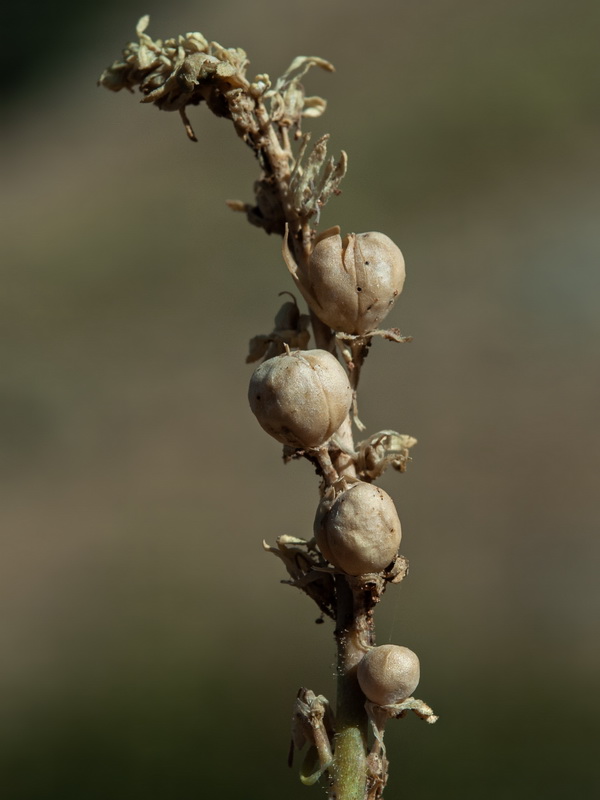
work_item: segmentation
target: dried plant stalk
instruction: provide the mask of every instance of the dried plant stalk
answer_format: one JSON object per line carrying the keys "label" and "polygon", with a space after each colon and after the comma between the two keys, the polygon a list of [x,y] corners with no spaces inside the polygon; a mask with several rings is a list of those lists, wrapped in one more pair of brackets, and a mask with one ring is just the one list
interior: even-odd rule
{"label": "dried plant stalk", "polygon": [[[321,209],[336,194],[347,169],[347,155],[328,156],[328,135],[312,143],[310,134],[302,132],[302,119],[320,116],[326,109],[325,99],[306,96],[301,80],[313,66],[332,72],[333,66],[322,58],[299,56],[274,83],[265,73],[250,80],[246,75],[248,61],[244,50],[224,47],[196,32],[158,41],[147,35],[148,16],[138,21],[137,41],[127,44],[120,58],[100,76],[99,84],[114,91],[139,89],[145,102],[180,115],[187,137],[196,142],[187,107],[205,103],[212,112],[231,121],[239,137],[252,149],[260,167],[252,202],[228,201],[231,210],[242,212],[252,224],[283,237],[282,255],[297,287],[309,306],[309,315],[301,313],[294,296],[279,308],[272,333],[252,337],[247,362],[263,362],[254,373],[250,389],[250,404],[265,429],[283,443],[285,460],[305,458],[318,469],[321,499],[315,519],[316,538],[279,537],[275,546],[263,546],[283,561],[291,583],[313,599],[323,615],[334,620],[337,651],[337,698],[335,715],[324,697],[302,687],[294,704],[291,753],[308,746],[300,774],[304,784],[323,782],[334,800],[378,800],[387,782],[388,766],[383,738],[386,720],[413,712],[430,723],[438,719],[424,702],[403,695],[418,682],[418,658],[405,648],[376,649],[373,612],[388,584],[400,582],[407,574],[408,561],[396,551],[401,536],[399,520],[391,538],[387,529],[397,517],[391,498],[383,492],[365,490],[390,466],[402,473],[406,469],[415,438],[392,430],[380,431],[355,445],[351,425],[364,429],[357,416],[356,394],[362,365],[375,336],[396,342],[411,341],[396,329],[379,329],[379,323],[403,288],[405,263],[397,246],[381,233],[339,236],[339,228],[317,233]],[[311,326],[317,350],[307,350]]]}

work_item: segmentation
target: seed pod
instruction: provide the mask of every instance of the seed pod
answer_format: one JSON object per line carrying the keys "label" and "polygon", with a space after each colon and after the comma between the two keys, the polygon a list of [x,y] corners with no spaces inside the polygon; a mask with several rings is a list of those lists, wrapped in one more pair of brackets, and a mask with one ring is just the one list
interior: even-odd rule
{"label": "seed pod", "polygon": [[323,498],[317,510],[314,525],[314,531],[318,546],[326,559],[337,568],[352,576],[381,571],[391,563],[397,555],[401,539],[401,525],[392,499],[384,490],[371,484],[358,481],[340,493],[335,499]]}
{"label": "seed pod", "polygon": [[317,448],[324,444],[340,426],[348,414],[352,400],[352,391],[345,371],[337,359],[329,352],[316,349],[305,351],[294,351],[274,357],[264,362],[256,369],[251,378],[248,397],[251,409],[264,430],[280,442],[295,448],[308,449]]}
{"label": "seed pod", "polygon": [[306,270],[300,272],[285,242],[283,251],[285,260],[303,295],[313,310],[323,322],[335,330],[351,334],[364,334],[376,329],[389,311],[403,288],[405,277],[405,263],[401,251],[388,236],[377,232],[349,234],[342,240],[338,226],[326,231],[316,240]]}
{"label": "seed pod", "polygon": [[372,702],[381,706],[390,705],[399,703],[412,695],[418,685],[420,677],[420,664],[417,655],[406,647],[390,644],[371,648],[358,664],[357,676],[360,687],[367,698]]}

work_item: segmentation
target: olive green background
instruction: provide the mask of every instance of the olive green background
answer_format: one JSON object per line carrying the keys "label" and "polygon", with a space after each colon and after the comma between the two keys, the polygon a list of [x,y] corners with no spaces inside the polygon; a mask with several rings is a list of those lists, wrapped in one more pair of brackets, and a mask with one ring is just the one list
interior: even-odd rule
{"label": "olive green background", "polygon": [[305,128],[331,132],[331,149],[349,152],[350,172],[322,219],[347,231],[382,230],[400,244],[407,259],[407,285],[389,320],[415,339],[409,346],[376,341],[362,377],[361,414],[370,432],[391,427],[419,438],[410,471],[383,479],[398,505],[411,576],[388,592],[377,612],[379,641],[408,645],[422,658],[422,680],[417,692],[441,717],[433,728],[412,717],[389,726],[391,775],[386,798],[592,798],[598,791],[599,550],[600,114],[599,4],[593,0],[260,1],[205,2],[28,5],[8,13],[1,132],[0,453],[0,788],[5,800],[184,800],[202,797],[280,799],[324,796],[322,790],[304,788],[286,765],[291,705],[300,685],[334,697],[331,625],[315,625],[316,610],[305,596],[279,583],[284,569],[260,547],[280,534],[309,535],[317,498],[314,475],[306,462],[281,466],[279,446],[262,433],[247,407],[247,340],[270,329],[281,291],[292,288],[275,240],[226,209],[226,198],[251,199],[257,166],[228,123],[199,108],[190,112],[200,143],[187,142],[178,117],[94,87],[98,74],[118,55],[142,13],[151,12],[150,34],[159,37],[196,29],[228,46],[243,46],[251,59],[250,73],[280,74],[296,54],[317,54],[335,63],[337,73],[310,72],[306,90],[329,98],[328,114]]}

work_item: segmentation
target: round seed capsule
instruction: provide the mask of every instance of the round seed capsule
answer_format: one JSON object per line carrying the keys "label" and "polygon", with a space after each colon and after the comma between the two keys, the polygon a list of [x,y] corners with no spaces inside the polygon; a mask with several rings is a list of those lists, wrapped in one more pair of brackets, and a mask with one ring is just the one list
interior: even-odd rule
{"label": "round seed capsule", "polygon": [[251,409],[264,430],[281,443],[295,448],[312,449],[322,446],[338,429],[348,414],[352,401],[352,391],[345,371],[337,359],[327,351],[317,349],[305,351],[294,351],[277,356],[264,362],[254,371],[250,383],[248,396]]}
{"label": "round seed capsule", "polygon": [[387,235],[376,232],[349,234],[342,241],[338,228],[332,228],[317,240],[310,257],[307,278],[304,282],[313,297],[312,307],[322,321],[335,330],[353,334],[363,334],[376,329],[387,314],[402,290],[405,279],[405,263],[401,251]]}
{"label": "round seed capsule", "polygon": [[371,702],[382,706],[396,704],[413,695],[420,678],[420,664],[417,655],[406,647],[390,644],[375,647],[368,651],[358,665],[357,676],[359,684],[364,694]]}
{"label": "round seed capsule", "polygon": [[360,575],[373,572],[379,572],[389,565],[397,555],[401,539],[401,524],[392,499],[383,489],[365,482],[356,482],[333,499],[323,498],[317,510],[314,525],[314,532],[319,548],[326,559],[337,568],[350,575]]}

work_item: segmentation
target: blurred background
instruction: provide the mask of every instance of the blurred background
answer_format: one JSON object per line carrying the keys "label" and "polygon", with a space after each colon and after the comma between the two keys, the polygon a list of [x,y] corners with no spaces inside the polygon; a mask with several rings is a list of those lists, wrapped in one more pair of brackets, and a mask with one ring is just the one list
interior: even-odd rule
{"label": "blurred background", "polygon": [[320,55],[336,64],[335,75],[312,71],[305,80],[308,93],[327,97],[328,113],[305,129],[331,133],[332,152],[349,152],[349,175],[321,221],[351,231],[382,230],[401,246],[407,259],[407,285],[389,320],[415,339],[404,347],[376,341],[362,377],[361,416],[370,433],[389,427],[419,438],[409,473],[387,475],[382,483],[398,504],[411,571],[405,583],[388,591],[377,613],[379,640],[411,646],[422,660],[419,692],[441,717],[433,728],[412,717],[388,726],[389,798],[588,798],[598,792],[599,554],[600,258],[600,5],[592,0],[370,0],[135,2],[15,4],[3,12],[0,351],[0,788],[5,800],[185,800],[202,797],[309,798],[323,791],[304,788],[286,764],[292,703],[300,685],[334,698],[331,624],[316,626],[316,609],[304,595],[280,583],[284,567],[260,547],[282,533],[309,537],[317,499],[314,475],[306,462],[281,465],[279,446],[260,431],[247,406],[247,341],[268,331],[290,281],[279,255],[279,243],[225,208],[226,198],[250,200],[258,167],[229,124],[200,107],[190,113],[200,143],[188,142],[178,117],[95,87],[96,78],[119,54],[145,12],[155,39],[196,29],[227,46],[242,46],[251,58],[250,73],[280,74],[297,54]]}

